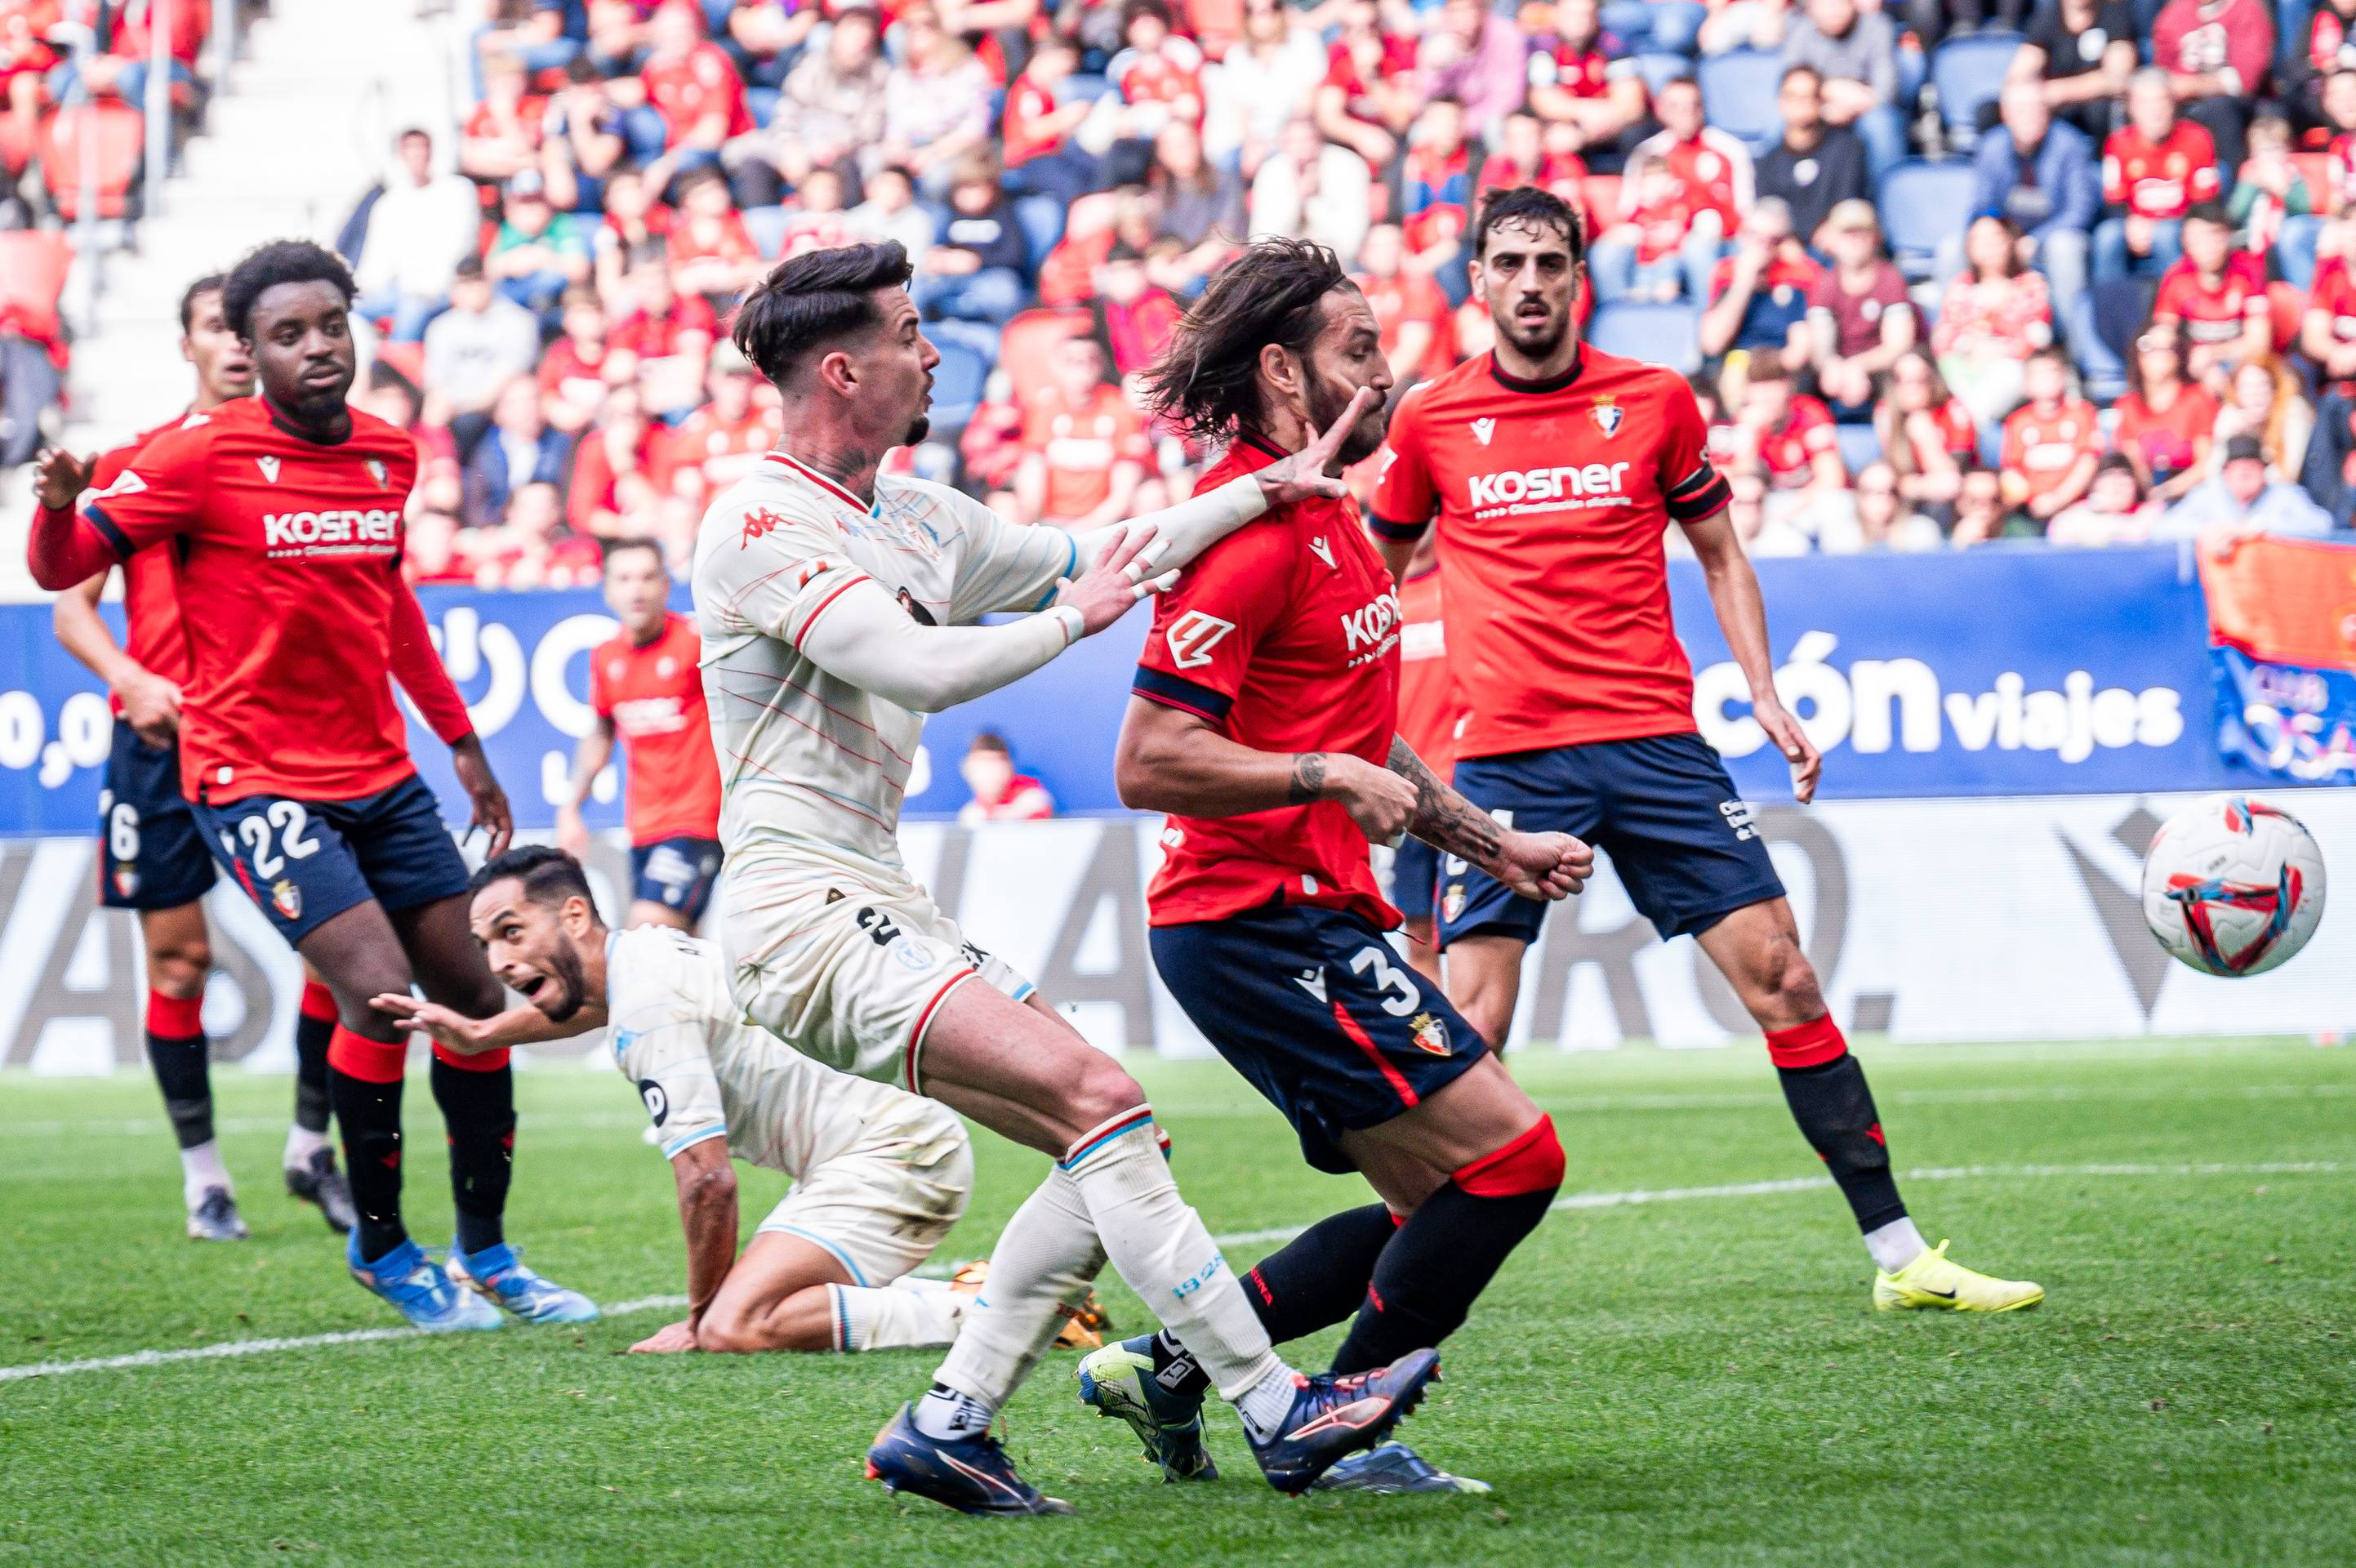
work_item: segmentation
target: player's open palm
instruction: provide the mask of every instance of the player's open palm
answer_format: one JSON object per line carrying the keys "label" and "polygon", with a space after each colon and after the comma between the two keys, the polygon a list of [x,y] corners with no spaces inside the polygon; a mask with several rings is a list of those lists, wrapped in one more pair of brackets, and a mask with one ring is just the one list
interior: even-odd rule
{"label": "player's open palm", "polygon": [[1342,445],[1369,407],[1379,401],[1379,395],[1370,388],[1361,387],[1340,416],[1300,450],[1256,472],[1265,501],[1270,509],[1314,498],[1337,499],[1349,493],[1344,480],[1325,472],[1336,460]]}
{"label": "player's open palm", "polygon": [[1504,835],[1498,850],[1496,875],[1513,892],[1524,897],[1552,902],[1579,893],[1593,874],[1593,850],[1573,835],[1558,832],[1530,833],[1510,831]]}
{"label": "player's open palm", "polygon": [[1159,535],[1150,527],[1129,530],[1124,538],[1078,577],[1059,580],[1055,604],[1077,608],[1083,617],[1083,636],[1093,635],[1119,620],[1139,600],[1174,585],[1178,574],[1173,572],[1138,582],[1150,561],[1141,561],[1141,554]]}
{"label": "player's open palm", "polygon": [[370,1007],[400,1029],[423,1033],[436,1042],[461,1054],[470,1054],[491,1047],[481,1023],[446,1006],[403,993],[387,993],[371,998]]}
{"label": "player's open palm", "polygon": [[695,1330],[691,1321],[681,1320],[668,1325],[650,1336],[630,1346],[630,1353],[667,1354],[692,1351],[698,1348]]}
{"label": "player's open palm", "polygon": [[40,453],[36,461],[35,486],[37,502],[53,511],[70,509],[91,483],[97,457],[81,458],[62,448],[50,448]]}

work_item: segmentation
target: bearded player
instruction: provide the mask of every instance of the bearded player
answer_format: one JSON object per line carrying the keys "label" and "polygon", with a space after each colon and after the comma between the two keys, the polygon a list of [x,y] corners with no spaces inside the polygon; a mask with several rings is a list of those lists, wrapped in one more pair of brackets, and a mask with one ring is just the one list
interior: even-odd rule
{"label": "bearded player", "polygon": [[1256,1455],[1274,1486],[1297,1492],[1343,1455],[1377,1442],[1419,1399],[1438,1363],[1427,1349],[1348,1380],[1300,1377],[1278,1356],[1200,1219],[1177,1192],[1144,1091],[1001,962],[970,945],[904,865],[894,830],[925,715],[1009,683],[1117,619],[1171,570],[1273,506],[1343,490],[1324,470],[1359,409],[1289,457],[1152,517],[1087,534],[1012,526],[954,490],[877,472],[888,450],[923,438],[936,352],[920,331],[903,248],[888,243],[821,250],[787,260],[744,299],[734,339],[784,400],[780,444],[706,512],[693,576],[708,701],[723,783],[722,836],[729,860],[722,942],[732,997],[754,1021],[825,1065],[926,1095],[1057,1162],[1001,1236],[990,1273],[930,1391],[886,1426],[867,1456],[870,1477],[972,1513],[1068,1511],[1023,1481],[989,1428],[1107,1258],[1165,1323],[1183,1333],[1224,1396],[1238,1404]]}
{"label": "bearded player", "polygon": [[691,931],[701,922],[723,862],[717,836],[720,788],[700,672],[701,644],[693,621],[667,607],[672,584],[659,543],[634,537],[607,544],[603,564],[605,598],[620,624],[616,636],[590,651],[591,704],[595,722],[576,750],[569,799],[557,814],[557,843],[577,859],[586,860],[591,841],[579,810],[620,739],[626,754],[625,822],[631,840],[632,899],[624,925],[660,924]]}
{"label": "bearded player", "polygon": [[[1690,669],[1672,625],[1662,538],[1669,521],[1681,525],[1702,567],[1721,629],[1751,687],[1753,717],[1791,765],[1798,800],[1813,798],[1822,757],[1777,696],[1759,584],[1728,518],[1729,488],[1704,456],[1704,427],[1691,392],[1676,374],[1581,344],[1569,309],[1584,279],[1583,238],[1569,207],[1547,192],[1527,188],[1494,195],[1475,224],[1470,275],[1495,326],[1495,348],[1410,392],[1395,414],[1370,525],[1394,573],[1403,570],[1436,517],[1449,657],[1470,712],[1458,740],[1455,786],[1476,805],[1520,829],[1569,832],[1608,852],[1633,902],[1664,939],[1692,933],[1762,1028],[1794,1119],[1847,1199],[1876,1265],[1875,1305],[2001,1311],[2035,1305],[2041,1288],[1973,1273],[1926,1245],[1901,1199],[1866,1075],[1828,1012],[1764,842],[1715,752],[1695,731]],[[1452,999],[1486,1039],[1502,1043],[1512,1026],[1524,953],[1538,933],[1546,909],[1480,865],[1451,857],[1442,867],[1440,932]]]}
{"label": "bearded player", "polygon": [[[123,563],[125,641],[119,644],[97,610],[108,574],[96,574],[53,601],[53,622],[59,643],[107,684],[116,725],[101,800],[100,897],[102,907],[135,910],[146,960],[145,1047],[180,1148],[187,1235],[202,1240],[241,1240],[249,1234],[216,1139],[201,997],[212,965],[210,935],[201,899],[216,880],[213,861],[181,789],[177,743],[181,694],[189,679],[187,642],[181,628],[174,552],[159,543]],[[348,1233],[355,1219],[349,1191],[329,1143],[327,1049],[335,1013],[332,994],[308,973],[294,1031],[297,1058],[295,1108],[281,1162],[289,1194],[318,1206],[332,1230]],[[95,488],[111,486],[148,442],[254,390],[252,357],[221,317],[221,275],[210,274],[190,285],[180,301],[181,354],[196,370],[196,398],[185,413],[98,458],[91,478]]]}
{"label": "bearded player", "polygon": [[[1398,736],[1399,613],[1392,581],[1345,498],[1308,497],[1210,546],[1157,607],[1119,743],[1115,773],[1124,805],[1167,813],[1164,861],[1147,891],[1153,959],[1165,985],[1219,1052],[1286,1115],[1318,1170],[1363,1175],[1383,1201],[1331,1217],[1252,1271],[1250,1294],[1273,1341],[1294,1339],[1355,1315],[1332,1369],[1357,1375],[1451,1334],[1505,1258],[1541,1221],[1561,1181],[1565,1159],[1552,1125],[1442,994],[1398,961],[1385,935],[1400,918],[1377,889],[1368,846],[1407,833],[1484,866],[1524,897],[1556,900],[1578,890],[1593,858],[1575,839],[1503,828],[1438,779]],[[1148,380],[1159,411],[1225,455],[1200,481],[1206,492],[1303,450],[1313,434],[1360,405],[1333,469],[1370,456],[1383,442],[1379,394],[1391,385],[1376,317],[1333,252],[1309,241],[1257,244],[1215,276]],[[1173,1478],[1210,1474],[1198,1437],[1203,1380],[1180,1332],[1099,1350],[1083,1362],[1083,1399],[1130,1423]],[[1392,1489],[1457,1488],[1393,1444],[1328,1477]]]}
{"label": "bearded player", "polygon": [[60,451],[43,455],[29,556],[35,580],[59,591],[166,541],[179,562],[179,609],[191,657],[180,722],[181,785],[210,853],[333,990],[340,1017],[328,1044],[329,1090],[359,1214],[346,1251],[354,1279],[426,1330],[498,1327],[504,1309],[534,1322],[594,1318],[594,1305],[521,1265],[502,1234],[516,1122],[506,1052],[462,1059],[436,1052],[432,1086],[447,1127],[458,1231],[452,1268],[481,1294],[467,1294],[411,1240],[401,1219],[402,1092],[407,1038],[370,1007],[370,998],[422,983],[429,997],[476,1017],[498,1012],[503,997],[465,922],[466,866],[412,762],[389,679],[396,675],[441,740],[496,853],[509,834],[509,810],[400,570],[403,506],[416,477],[416,444],[402,431],[346,403],[356,361],[348,323],[353,284],[341,261],[307,242],[275,242],[248,255],[222,285],[222,317],[253,357],[261,395],[223,405],[156,439],[77,513],[92,466]]}

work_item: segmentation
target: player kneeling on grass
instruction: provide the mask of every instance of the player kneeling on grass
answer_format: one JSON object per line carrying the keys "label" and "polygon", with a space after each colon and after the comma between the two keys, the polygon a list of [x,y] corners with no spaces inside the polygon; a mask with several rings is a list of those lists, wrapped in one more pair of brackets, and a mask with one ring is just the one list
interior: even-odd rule
{"label": "player kneeling on grass", "polygon": [[[470,922],[495,973],[529,1003],[486,1021],[396,994],[376,998],[377,1008],[403,1026],[425,1030],[447,1048],[470,1053],[611,1027],[616,1066],[637,1088],[673,1167],[688,1253],[689,1314],[631,1348],[640,1352],[873,1349],[949,1345],[972,1293],[948,1283],[911,1277],[964,1212],[973,1176],[969,1139],[958,1119],[936,1102],[825,1068],[742,1018],[713,947],[661,924],[613,932],[598,918],[581,865],[561,850],[532,845],[491,859],[470,880]],[[738,1202],[731,1154],[793,1177],[794,1185],[738,1257]],[[1083,1322],[1094,1300],[1066,1328],[1067,1345],[1097,1342]]]}
{"label": "player kneeling on grass", "polygon": [[[1568,897],[1592,870],[1592,853],[1569,834],[1515,832],[1454,793],[1399,739],[1399,605],[1388,573],[1344,498],[1293,499],[1207,548],[1159,604],[1119,744],[1115,773],[1125,805],[1169,813],[1163,863],[1148,891],[1154,962],[1170,992],[1220,1053],[1288,1117],[1313,1166],[1363,1175],[1383,1201],[1329,1217],[1252,1271],[1247,1295],[1275,1343],[1355,1317],[1332,1371],[1354,1376],[1452,1334],[1505,1258],[1541,1221],[1561,1181],[1565,1157],[1552,1125],[1436,986],[1419,979],[1385,938],[1400,918],[1377,890],[1369,843],[1410,833],[1538,901]],[[1391,387],[1376,317],[1331,251],[1305,241],[1263,241],[1224,269],[1188,315],[1148,383],[1160,412],[1226,454],[1201,481],[1207,490],[1302,450],[1315,432],[1363,406],[1334,456],[1337,470],[1382,445],[1381,394]],[[1199,1439],[1205,1375],[1168,1332],[1107,1348],[1082,1362],[1083,1400],[1129,1422],[1173,1479],[1212,1475]],[[1463,1487],[1393,1443],[1333,1466],[1323,1484],[1368,1490],[1454,1490]]]}

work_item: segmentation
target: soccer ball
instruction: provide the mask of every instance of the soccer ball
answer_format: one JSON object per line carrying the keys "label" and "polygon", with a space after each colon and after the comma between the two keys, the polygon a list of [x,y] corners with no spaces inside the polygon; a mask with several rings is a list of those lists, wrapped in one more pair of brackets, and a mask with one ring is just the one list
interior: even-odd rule
{"label": "soccer ball", "polygon": [[2236,795],[2203,801],[2179,813],[2160,829],[2147,852],[2142,882],[2143,908],[2148,927],[2162,947],[2190,967],[2212,975],[2236,977],[2263,973],[2282,964],[2301,950],[2314,934],[2324,909],[2327,876],[2319,847],[2308,831],[2289,812],[2262,800]]}

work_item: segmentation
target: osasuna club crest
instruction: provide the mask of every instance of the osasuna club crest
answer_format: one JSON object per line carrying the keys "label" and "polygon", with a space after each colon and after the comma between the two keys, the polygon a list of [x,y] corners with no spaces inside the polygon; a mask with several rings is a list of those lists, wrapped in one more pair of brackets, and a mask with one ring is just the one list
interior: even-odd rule
{"label": "osasuna club crest", "polygon": [[273,885],[271,890],[271,900],[273,907],[283,918],[290,921],[299,919],[302,908],[301,889],[289,879],[281,878]]}
{"label": "osasuna club crest", "polygon": [[382,461],[371,458],[366,461],[365,467],[380,489],[384,489],[388,485],[389,474],[388,467]]}
{"label": "osasuna club crest", "polygon": [[1606,437],[1614,435],[1623,421],[1624,412],[1615,402],[1606,399],[1598,401],[1591,409],[1591,415],[1596,424]]}
{"label": "osasuna club crest", "polygon": [[1416,1045],[1427,1053],[1444,1057],[1450,1055],[1450,1039],[1445,1023],[1430,1012],[1418,1014],[1410,1022],[1411,1036]]}

